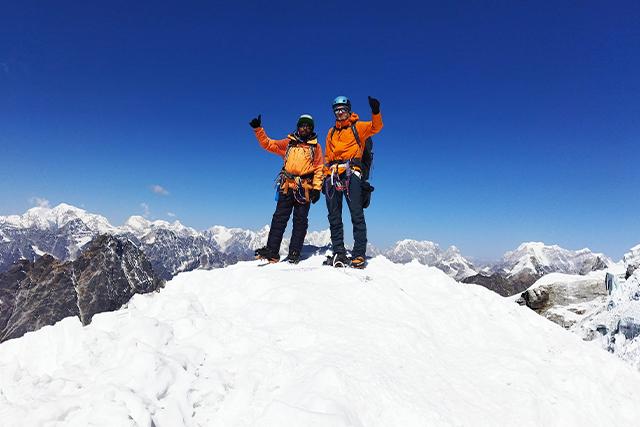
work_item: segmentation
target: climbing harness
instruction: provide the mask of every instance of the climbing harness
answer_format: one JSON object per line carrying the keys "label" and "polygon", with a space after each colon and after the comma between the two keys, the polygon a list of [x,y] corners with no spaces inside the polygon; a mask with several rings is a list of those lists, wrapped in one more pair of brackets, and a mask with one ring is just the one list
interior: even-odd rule
{"label": "climbing harness", "polygon": [[309,174],[304,176],[296,176],[288,173],[283,168],[276,178],[275,185],[276,190],[286,195],[291,191],[296,202],[302,204],[310,203],[310,194],[313,189],[313,174]]}

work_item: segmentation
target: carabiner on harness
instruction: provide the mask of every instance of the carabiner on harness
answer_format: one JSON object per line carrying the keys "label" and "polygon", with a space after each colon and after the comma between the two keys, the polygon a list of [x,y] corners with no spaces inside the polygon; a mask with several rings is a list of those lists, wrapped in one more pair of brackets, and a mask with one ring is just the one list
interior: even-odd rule
{"label": "carabiner on harness", "polygon": [[[331,174],[328,179],[325,179],[325,193],[328,198],[332,198],[335,191],[344,192],[348,200],[350,200],[349,186],[352,172],[349,160],[343,163],[336,163],[330,166]],[[341,175],[339,171],[340,166],[344,166],[345,170]],[[344,173],[344,177],[340,176]]]}

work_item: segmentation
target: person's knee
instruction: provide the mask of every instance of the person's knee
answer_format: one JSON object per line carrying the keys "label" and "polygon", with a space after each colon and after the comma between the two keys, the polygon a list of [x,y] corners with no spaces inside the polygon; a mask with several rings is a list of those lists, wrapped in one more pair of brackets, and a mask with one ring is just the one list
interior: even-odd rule
{"label": "person's knee", "polygon": [[301,227],[306,229],[308,226],[308,219],[306,218],[295,218],[294,216],[293,222],[293,226],[297,228],[301,228]]}
{"label": "person's knee", "polygon": [[274,215],[273,218],[273,222],[275,223],[282,224],[286,224],[288,221],[288,216],[276,215]]}
{"label": "person's knee", "polygon": [[330,223],[342,222],[341,221],[341,215],[337,212],[329,212],[329,215],[328,213],[327,217]]}
{"label": "person's knee", "polygon": [[364,212],[361,210],[357,210],[353,212],[351,212],[351,219],[353,224],[363,224],[365,223],[365,219]]}

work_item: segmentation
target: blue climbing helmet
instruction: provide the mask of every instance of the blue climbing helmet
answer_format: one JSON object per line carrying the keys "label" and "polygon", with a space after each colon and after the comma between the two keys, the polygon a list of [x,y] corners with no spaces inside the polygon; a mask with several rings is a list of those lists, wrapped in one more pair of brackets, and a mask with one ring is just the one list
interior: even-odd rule
{"label": "blue climbing helmet", "polygon": [[351,103],[349,99],[345,96],[337,96],[333,101],[332,105],[332,109],[335,111],[335,109],[339,106],[346,105],[350,112],[351,110]]}

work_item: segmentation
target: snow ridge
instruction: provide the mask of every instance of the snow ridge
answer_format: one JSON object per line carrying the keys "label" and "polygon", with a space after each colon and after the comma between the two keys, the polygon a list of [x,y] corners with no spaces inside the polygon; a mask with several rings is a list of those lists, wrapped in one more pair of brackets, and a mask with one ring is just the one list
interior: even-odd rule
{"label": "snow ridge", "polygon": [[95,315],[92,324],[84,328],[74,317],[0,345],[0,407],[5,425],[38,426],[64,421],[65,425],[116,425],[351,426],[491,425],[496,426],[582,425],[635,425],[640,416],[636,395],[640,385],[640,374],[610,355],[582,341],[534,313],[481,287],[460,285],[439,270],[413,262],[401,266],[378,256],[365,271],[322,268],[318,256],[295,266],[283,263],[258,269],[253,261],[209,271],[199,270],[178,275],[159,293],[135,296],[123,310]]}

